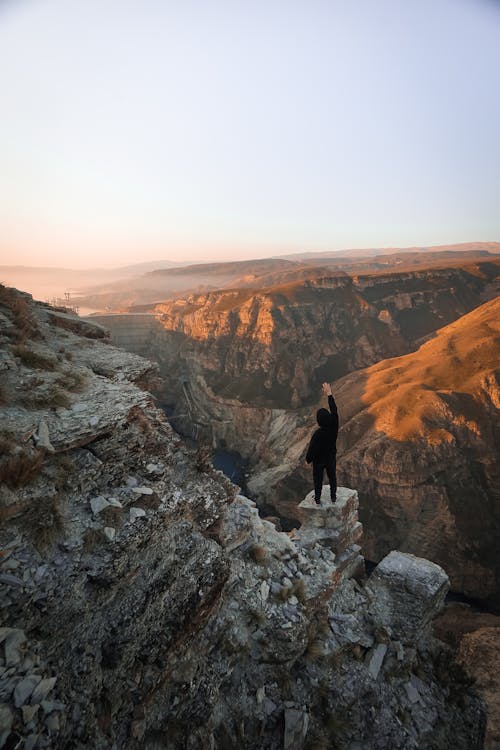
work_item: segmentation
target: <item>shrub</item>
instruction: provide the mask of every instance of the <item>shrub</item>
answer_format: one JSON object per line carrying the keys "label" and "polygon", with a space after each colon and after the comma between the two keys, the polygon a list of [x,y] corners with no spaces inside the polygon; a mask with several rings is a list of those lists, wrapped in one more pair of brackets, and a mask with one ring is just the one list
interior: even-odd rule
{"label": "shrub", "polygon": [[19,400],[24,407],[30,409],[36,409],[62,407],[66,408],[71,404],[68,394],[63,390],[55,385],[52,385],[48,390],[37,393],[24,394]]}
{"label": "shrub", "polygon": [[344,649],[338,649],[338,650],[331,652],[328,658],[328,661],[332,669],[337,672],[340,671],[340,668],[344,660]]}
{"label": "shrub", "polygon": [[36,352],[24,345],[17,345],[12,348],[13,353],[20,358],[23,364],[28,367],[52,371],[56,368],[56,361],[49,357],[40,354]]}
{"label": "shrub", "polygon": [[80,392],[84,390],[87,378],[83,373],[76,371],[66,371],[56,379],[56,383],[63,389],[73,392]]}
{"label": "shrub", "polygon": [[62,500],[60,495],[48,497],[45,501],[39,501],[35,504],[32,504],[30,508],[23,518],[23,525],[31,538],[33,543],[37,548],[42,549],[52,546],[60,536],[64,530],[64,518],[62,510]]}
{"label": "shrub", "polygon": [[118,527],[122,525],[124,520],[123,509],[115,506],[107,506],[100,512],[99,517],[103,522],[105,526]]}
{"label": "shrub", "polygon": [[83,543],[82,547],[84,552],[91,553],[96,547],[96,546],[105,542],[106,538],[102,529],[92,528],[87,528],[83,535]]}
{"label": "shrub", "polygon": [[291,595],[292,590],[291,587],[283,586],[282,586],[279,591],[277,595],[280,600],[284,602],[286,602]]}
{"label": "shrub", "polygon": [[313,638],[308,644],[305,653],[306,658],[314,661],[318,660],[323,657],[324,653],[324,646],[322,640],[318,638]]}
{"label": "shrub", "polygon": [[251,558],[255,563],[259,564],[263,564],[267,561],[268,557],[268,553],[265,547],[257,544],[253,544],[249,550],[249,554]]}
{"label": "shrub", "polygon": [[7,309],[11,314],[17,329],[15,333],[15,337],[18,341],[22,342],[38,333],[39,335],[39,330],[36,322],[31,313],[29,305],[25,298],[16,290],[12,288],[8,288],[0,283],[0,305]]}
{"label": "shrub", "polygon": [[307,600],[307,588],[304,579],[295,579],[292,588],[292,592],[302,604],[305,604]]}
{"label": "shrub", "polygon": [[201,445],[198,449],[196,453],[196,457],[195,462],[197,471],[201,473],[211,472],[213,469],[211,462],[211,450],[209,446],[205,445]]}
{"label": "shrub", "polygon": [[262,626],[266,621],[266,617],[265,613],[262,609],[254,608],[250,608],[247,613],[247,619],[248,625],[252,626],[254,625],[258,627]]}
{"label": "shrub", "polygon": [[324,730],[314,728],[309,734],[305,748],[305,750],[331,750],[331,744],[329,739],[327,735]]}
{"label": "shrub", "polygon": [[27,449],[28,448],[16,449],[18,447],[11,443],[8,447],[8,450],[3,451],[3,456],[0,460],[0,482],[4,483],[11,489],[15,489],[30,484],[33,480],[41,471],[45,455],[44,451]]}
{"label": "shrub", "polygon": [[139,406],[135,406],[130,409],[127,418],[129,423],[135,423],[138,427],[143,433],[149,433],[151,430],[151,425],[148,419],[142,410]]}
{"label": "shrub", "polygon": [[57,466],[61,473],[67,474],[72,472],[76,469],[74,461],[70,457],[70,456],[65,453],[61,453],[57,455],[56,460]]}

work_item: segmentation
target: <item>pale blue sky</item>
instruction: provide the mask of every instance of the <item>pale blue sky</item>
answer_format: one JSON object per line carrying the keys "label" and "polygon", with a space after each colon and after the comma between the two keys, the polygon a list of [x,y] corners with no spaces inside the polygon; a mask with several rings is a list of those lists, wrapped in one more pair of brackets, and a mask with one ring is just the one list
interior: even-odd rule
{"label": "pale blue sky", "polygon": [[0,262],[40,265],[116,265],[156,258],[193,259],[261,256],[288,251],[427,244],[500,239],[500,3],[487,0],[85,0],[0,0]]}

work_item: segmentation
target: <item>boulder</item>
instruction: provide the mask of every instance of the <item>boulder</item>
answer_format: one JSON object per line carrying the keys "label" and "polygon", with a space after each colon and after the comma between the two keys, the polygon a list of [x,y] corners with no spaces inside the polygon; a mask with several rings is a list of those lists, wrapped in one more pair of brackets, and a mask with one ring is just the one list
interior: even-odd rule
{"label": "boulder", "polygon": [[392,551],[379,564],[373,572],[367,585],[367,589],[372,598],[372,610],[376,624],[390,628],[393,637],[405,644],[413,643],[421,636],[422,632],[440,610],[449,587],[449,578],[442,568],[428,560],[397,551]]}

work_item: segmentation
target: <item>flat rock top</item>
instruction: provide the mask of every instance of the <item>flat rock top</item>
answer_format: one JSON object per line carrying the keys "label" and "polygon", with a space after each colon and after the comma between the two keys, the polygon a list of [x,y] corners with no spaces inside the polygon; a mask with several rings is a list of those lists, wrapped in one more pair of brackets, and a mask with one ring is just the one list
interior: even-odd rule
{"label": "flat rock top", "polygon": [[449,587],[449,579],[444,570],[438,565],[426,559],[417,557],[411,554],[392,550],[377,566],[373,572],[370,583],[373,586],[379,583],[399,586],[412,595],[428,597],[432,596]]}
{"label": "flat rock top", "polygon": [[357,500],[357,491],[346,487],[338,487],[336,494],[337,499],[335,503],[332,503],[330,496],[330,485],[324,485],[322,491],[320,505],[317,505],[314,500],[314,490],[312,490],[298,506],[300,508],[317,510],[326,509],[330,511],[334,510],[339,512],[344,509],[348,502],[354,498]]}

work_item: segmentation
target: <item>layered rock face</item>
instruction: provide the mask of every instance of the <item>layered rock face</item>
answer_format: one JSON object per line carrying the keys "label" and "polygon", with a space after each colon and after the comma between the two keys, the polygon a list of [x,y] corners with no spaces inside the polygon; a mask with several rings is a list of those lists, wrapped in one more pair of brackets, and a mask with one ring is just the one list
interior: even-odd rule
{"label": "layered rock face", "polygon": [[[184,402],[180,382],[201,375],[217,396],[271,408],[297,408],[313,400],[323,379],[334,380],[351,371],[414,349],[418,339],[469,311],[479,304],[498,271],[495,263],[479,263],[468,269],[454,268],[354,277],[339,273],[260,290],[243,288],[190,295],[151,307],[150,331],[146,334],[150,355],[160,362],[169,389],[175,393],[179,404]],[[117,337],[123,337],[123,321],[106,316],[106,323]],[[128,341],[116,338],[133,350],[145,354],[144,342],[135,342],[135,335]],[[144,329],[144,321],[128,319],[128,327]],[[158,331],[158,318],[164,331]]]}
{"label": "layered rock face", "polygon": [[445,328],[413,354],[384,362],[350,376],[339,383],[336,392],[341,409],[343,426],[339,437],[340,479],[347,478],[359,488],[367,554],[377,561],[393,547],[425,556],[444,566],[451,578],[453,588],[499,605],[500,571],[498,556],[500,484],[498,449],[500,438],[500,298],[496,298]]}
{"label": "layered rock face", "polygon": [[[338,506],[314,509],[303,503],[304,522],[294,538],[260,517],[255,504],[180,442],[148,393],[138,386],[155,376],[153,364],[109,346],[101,330],[0,288],[2,352],[2,423],[0,565],[3,625],[0,629],[0,747],[51,748],[286,748],[340,744],[348,748],[481,748],[485,717],[480,703],[458,674],[450,691],[450,654],[430,636],[429,625],[447,587],[447,575],[436,566],[398,553],[387,559],[367,586],[350,576],[361,574],[356,492],[340,487]],[[415,579],[413,611],[406,598],[409,581]],[[404,613],[407,609],[411,639],[404,636]]]}

